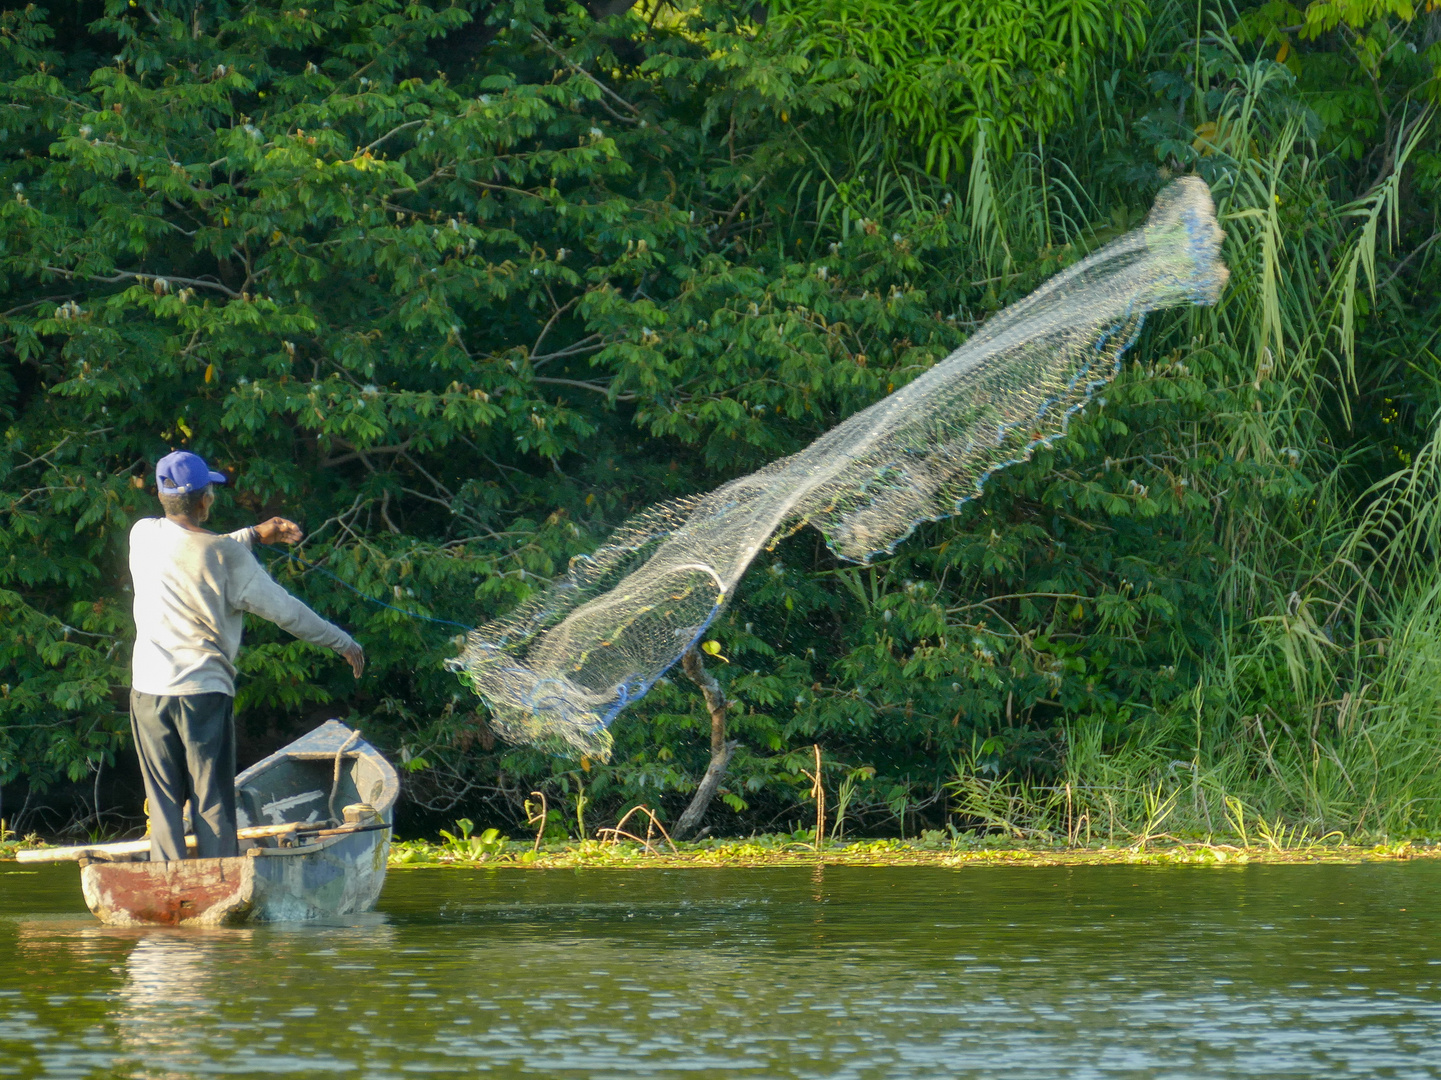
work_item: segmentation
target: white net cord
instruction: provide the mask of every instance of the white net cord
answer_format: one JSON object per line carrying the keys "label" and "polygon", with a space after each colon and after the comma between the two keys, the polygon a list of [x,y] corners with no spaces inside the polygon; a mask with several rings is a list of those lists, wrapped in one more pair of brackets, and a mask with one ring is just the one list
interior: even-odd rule
{"label": "white net cord", "polygon": [[666,503],[634,516],[595,554],[575,558],[567,575],[507,616],[471,632],[460,655],[450,661],[491,708],[493,726],[504,739],[608,759],[611,746],[608,724],[642,694],[704,634],[761,548],[808,524],[817,527],[836,556],[861,563],[892,550],[921,523],[946,518],[980,494],[989,476],[1064,434],[1069,420],[1114,373],[1149,311],[1186,304],[1214,304],[1228,278],[1209,190],[1198,178],[1185,178],[1162,190],[1143,227],[1107,245],[988,321],[962,346],[908,385],[846,420],[803,450],[705,495]]}

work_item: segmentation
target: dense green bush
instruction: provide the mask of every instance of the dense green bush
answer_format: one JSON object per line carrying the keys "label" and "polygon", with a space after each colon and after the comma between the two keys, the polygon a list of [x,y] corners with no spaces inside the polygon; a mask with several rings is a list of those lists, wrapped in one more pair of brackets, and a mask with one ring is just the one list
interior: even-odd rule
{"label": "dense green bush", "polygon": [[1436,16],[1385,3],[1261,8],[993,5],[976,15],[1008,49],[1042,25],[1024,73],[956,81],[954,71],[996,56],[955,52],[970,22],[939,23],[956,5],[805,2],[655,6],[507,3],[220,4],[89,0],[60,12],[29,5],[0,15],[0,411],[0,609],[0,784],[82,779],[126,748],[127,525],[154,510],[149,467],[170,447],[189,446],[237,477],[217,520],[228,528],[277,511],[306,525],[308,569],[274,556],[281,581],[359,636],[373,662],[358,688],[336,662],[260,624],[249,627],[239,702],[245,728],[282,730],[324,713],[347,717],[409,764],[413,800],[513,821],[534,786],[609,816],[638,800],[678,808],[705,763],[707,720],[690,684],[664,682],[618,720],[611,764],[561,762],[495,742],[476,701],[441,666],[457,629],[401,613],[472,623],[504,610],[639,507],[713,486],[794,449],[943,356],[987,315],[1137,221],[1168,174],[1196,169],[1214,185],[1234,280],[1222,307],[1159,319],[1132,353],[1125,374],[1066,441],[995,481],[986,499],[871,568],[837,565],[810,533],[789,538],[756,566],[716,631],[740,749],[713,823],[724,831],[789,821],[806,788],[801,757],[818,741],[836,778],[866,765],[852,808],[875,829],[938,819],[957,764],[983,775],[1069,776],[1079,733],[1095,755],[1132,753],[1136,785],[1168,782],[1155,763],[1222,754],[1279,813],[1357,824],[1354,799],[1319,804],[1279,782],[1273,740],[1293,732],[1298,761],[1341,738],[1385,662],[1376,644],[1424,582],[1425,562],[1396,557],[1390,534],[1417,498],[1374,527],[1357,498],[1428,444],[1435,388]]}

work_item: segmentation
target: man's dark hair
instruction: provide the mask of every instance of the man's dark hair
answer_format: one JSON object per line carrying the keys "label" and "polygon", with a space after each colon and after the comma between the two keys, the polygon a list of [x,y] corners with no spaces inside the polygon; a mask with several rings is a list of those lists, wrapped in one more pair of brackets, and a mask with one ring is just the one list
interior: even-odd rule
{"label": "man's dark hair", "polygon": [[207,484],[202,488],[181,494],[168,494],[161,492],[158,497],[166,516],[178,516],[193,517],[200,512],[205,496],[212,492],[212,485]]}

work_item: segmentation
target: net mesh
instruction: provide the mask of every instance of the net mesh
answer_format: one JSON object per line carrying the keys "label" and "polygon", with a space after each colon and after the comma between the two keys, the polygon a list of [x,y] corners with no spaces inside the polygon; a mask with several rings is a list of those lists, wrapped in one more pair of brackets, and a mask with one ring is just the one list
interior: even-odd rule
{"label": "net mesh", "polygon": [[705,633],[755,556],[778,537],[810,524],[818,528],[836,556],[863,563],[892,550],[920,524],[949,516],[980,494],[988,477],[1064,433],[1069,419],[1114,373],[1148,312],[1185,303],[1214,304],[1229,275],[1219,256],[1222,238],[1205,182],[1187,177],[1162,190],[1143,227],[1107,245],[991,319],[956,351],[905,387],[851,417],[801,451],[702,496],[661,504],[630,519],[598,552],[573,559],[568,574],[505,617],[473,631],[451,666],[465,676],[490,708],[494,729],[506,740],[607,759],[612,745],[608,724],[643,693]]}

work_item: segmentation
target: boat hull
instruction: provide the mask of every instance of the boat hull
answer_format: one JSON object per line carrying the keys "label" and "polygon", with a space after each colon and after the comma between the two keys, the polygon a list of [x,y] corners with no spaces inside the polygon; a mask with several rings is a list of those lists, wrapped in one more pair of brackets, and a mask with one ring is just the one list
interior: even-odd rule
{"label": "boat hull", "polygon": [[369,911],[375,906],[384,882],[389,846],[389,832],[379,830],[334,837],[292,848],[255,848],[240,857],[159,862],[89,862],[81,867],[82,892],[91,911],[108,926],[218,926],[310,920]]}

